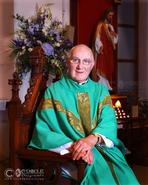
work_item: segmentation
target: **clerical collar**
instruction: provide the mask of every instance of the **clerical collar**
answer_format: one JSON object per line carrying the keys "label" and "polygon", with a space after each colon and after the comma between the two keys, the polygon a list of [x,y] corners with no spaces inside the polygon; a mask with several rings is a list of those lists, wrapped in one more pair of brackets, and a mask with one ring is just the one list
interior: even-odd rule
{"label": "clerical collar", "polygon": [[80,82],[76,82],[77,84],[82,85],[87,83],[88,81],[88,79],[83,82],[78,83]]}
{"label": "clerical collar", "polygon": [[69,79],[70,79],[75,83],[79,85],[83,85],[87,83],[89,79],[88,77],[85,81],[81,82],[78,82],[74,80],[70,77],[67,75]]}

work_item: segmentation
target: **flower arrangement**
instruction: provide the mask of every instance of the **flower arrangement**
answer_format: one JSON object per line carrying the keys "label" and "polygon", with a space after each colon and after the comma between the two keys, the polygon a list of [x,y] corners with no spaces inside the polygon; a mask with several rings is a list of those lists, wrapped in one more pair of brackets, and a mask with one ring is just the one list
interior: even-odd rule
{"label": "flower arrangement", "polygon": [[10,45],[11,49],[11,56],[15,57],[16,61],[16,68],[19,74],[26,73],[31,70],[31,66],[29,60],[30,53],[34,48],[39,46],[43,48],[45,55],[47,59],[47,65],[51,70],[53,69],[57,69],[61,71],[62,74],[64,72],[65,66],[66,56],[68,51],[72,46],[72,42],[68,39],[65,36],[65,29],[60,21],[57,20],[52,18],[52,14],[50,10],[50,5],[45,5],[36,9],[36,15],[28,18],[25,18],[17,13],[14,17],[16,20],[18,24],[18,28],[14,34],[14,37]]}

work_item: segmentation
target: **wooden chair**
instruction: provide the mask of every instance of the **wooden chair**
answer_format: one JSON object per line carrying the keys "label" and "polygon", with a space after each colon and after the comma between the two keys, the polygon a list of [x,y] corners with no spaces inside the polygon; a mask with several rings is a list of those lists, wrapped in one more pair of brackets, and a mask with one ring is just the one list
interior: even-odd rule
{"label": "wooden chair", "polygon": [[[50,151],[36,150],[35,149],[31,150],[26,147],[31,137],[35,122],[34,117],[36,110],[44,91],[46,87],[47,77],[48,76],[43,70],[45,63],[45,58],[42,49],[37,49],[32,52],[30,60],[31,60],[32,68],[30,83],[30,86],[25,97],[24,103],[21,103],[19,96],[19,87],[22,83],[17,72],[14,72],[13,79],[9,80],[9,84],[12,85],[12,97],[10,101],[7,106],[10,126],[10,169],[11,167],[10,184],[13,185],[28,184],[32,185],[33,184],[37,185],[46,184],[60,185],[65,184],[79,184],[82,178],[84,171],[85,167],[85,163],[83,161],[79,161],[75,162],[72,159],[70,153],[63,156],[59,154]],[[77,168],[78,176],[78,181],[71,180],[67,180],[62,179],[61,174],[61,163],[74,162]]]}

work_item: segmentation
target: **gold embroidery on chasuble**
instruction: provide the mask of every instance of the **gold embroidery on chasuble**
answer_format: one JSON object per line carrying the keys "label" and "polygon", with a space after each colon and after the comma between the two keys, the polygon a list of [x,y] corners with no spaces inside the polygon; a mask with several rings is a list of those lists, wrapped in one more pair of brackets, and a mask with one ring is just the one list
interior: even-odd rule
{"label": "gold embroidery on chasuble", "polygon": [[63,107],[61,103],[60,102],[60,101],[49,99],[42,99],[42,100],[39,106],[39,110],[46,109],[55,109],[55,111],[59,112],[63,112],[67,117],[68,121],[70,124],[71,125],[77,130],[84,134],[84,130],[79,119],[70,111],[69,111],[64,108]]}
{"label": "gold embroidery on chasuble", "polygon": [[98,108],[98,115],[100,115],[100,113],[102,109],[102,108],[104,105],[108,105],[112,108],[113,108],[112,103],[111,97],[109,96],[105,96],[105,98],[99,103]]}
{"label": "gold embroidery on chasuble", "polygon": [[92,131],[95,127],[96,129],[97,124],[98,116],[97,114],[95,118],[92,122]]}
{"label": "gold embroidery on chasuble", "polygon": [[91,131],[92,130],[91,125],[90,109],[90,102],[89,98],[88,93],[79,93],[77,94],[78,104],[78,109],[80,116],[81,120],[81,124],[83,127],[84,131],[86,135],[90,135],[89,134]]}

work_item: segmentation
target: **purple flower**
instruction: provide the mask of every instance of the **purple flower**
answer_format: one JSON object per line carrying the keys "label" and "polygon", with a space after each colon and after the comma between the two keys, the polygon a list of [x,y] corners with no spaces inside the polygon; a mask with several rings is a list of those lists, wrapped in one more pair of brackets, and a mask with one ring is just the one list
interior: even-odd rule
{"label": "purple flower", "polygon": [[28,31],[30,34],[34,34],[35,32],[39,31],[39,26],[40,25],[37,24],[29,26]]}
{"label": "purple flower", "polygon": [[54,48],[52,47],[53,46],[48,43],[44,43],[42,46],[43,49],[45,53],[45,55],[49,56],[54,55]]}
{"label": "purple flower", "polygon": [[15,39],[17,40],[13,40],[13,43],[16,47],[21,48],[23,45],[24,47],[24,40],[20,39]]}
{"label": "purple flower", "polygon": [[60,33],[56,30],[50,30],[49,33],[51,35],[58,41],[60,41],[61,37],[60,38]]}

